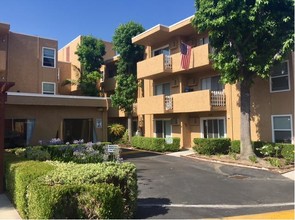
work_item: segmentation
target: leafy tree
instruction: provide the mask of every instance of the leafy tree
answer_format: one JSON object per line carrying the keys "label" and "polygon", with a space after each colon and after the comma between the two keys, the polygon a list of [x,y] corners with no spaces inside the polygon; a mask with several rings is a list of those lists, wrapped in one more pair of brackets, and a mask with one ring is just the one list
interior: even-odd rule
{"label": "leafy tree", "polygon": [[208,31],[210,44],[214,49],[214,52],[209,55],[213,62],[213,67],[220,72],[222,82],[231,84],[238,83],[240,87],[241,133],[241,159],[247,159],[254,154],[251,145],[250,120],[250,88],[255,77],[268,78],[270,73],[272,66],[282,60],[291,49],[294,42],[294,0],[196,0],[195,5],[197,10],[194,18],[192,22],[199,32],[203,32]]}
{"label": "leafy tree", "polygon": [[113,38],[114,49],[120,54],[120,58],[117,64],[117,74],[116,79],[117,85],[115,90],[115,94],[111,96],[111,98],[113,105],[124,111],[128,116],[128,128],[129,140],[131,140],[132,132],[132,120],[133,104],[136,102],[138,85],[136,76],[137,72],[136,70],[137,62],[143,59],[144,53],[144,47],[139,45],[132,44],[132,37],[136,36],[144,31],[144,29],[141,25],[131,21],[125,24],[120,25],[115,31]]}
{"label": "leafy tree", "polygon": [[103,56],[106,54],[104,42],[98,39],[91,36],[83,36],[81,44],[77,46],[77,51],[74,53],[78,55],[78,59],[81,64],[80,77],[78,81],[78,86],[81,90],[83,95],[98,96],[97,81],[101,76],[100,68],[103,63]]}

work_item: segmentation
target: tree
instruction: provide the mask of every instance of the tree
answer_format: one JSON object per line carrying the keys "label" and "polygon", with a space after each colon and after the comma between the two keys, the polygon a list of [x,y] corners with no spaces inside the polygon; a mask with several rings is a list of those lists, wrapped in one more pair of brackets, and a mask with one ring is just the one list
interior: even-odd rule
{"label": "tree", "polygon": [[74,53],[78,55],[78,60],[80,61],[81,65],[80,73],[80,77],[78,81],[78,86],[82,92],[83,95],[96,96],[98,95],[97,82],[98,79],[101,78],[101,73],[99,69],[102,65],[104,60],[103,57],[106,54],[104,42],[91,36],[83,36],[81,44],[77,46],[77,51]]}
{"label": "tree", "polygon": [[137,97],[137,92],[138,86],[136,74],[137,74],[137,62],[143,59],[144,53],[144,47],[139,45],[132,44],[132,37],[136,36],[144,31],[144,29],[141,25],[131,21],[125,24],[119,26],[115,31],[113,38],[114,49],[121,55],[117,64],[117,74],[116,79],[117,85],[115,89],[115,94],[111,96],[112,104],[125,112],[128,116],[128,129],[129,141],[131,140],[132,132],[132,119],[133,105],[136,101]]}
{"label": "tree", "polygon": [[292,46],[294,43],[294,12],[293,10],[294,4],[293,0],[196,0],[195,5],[197,10],[194,18],[192,22],[199,32],[203,32],[208,31],[210,45],[214,48],[214,52],[210,54],[210,58],[213,62],[213,68],[220,72],[222,82],[232,84],[236,83],[240,86],[241,136],[241,159],[248,159],[250,155],[254,155],[251,144],[250,121],[250,88],[255,77],[268,78],[271,70],[272,66],[282,60],[287,53],[291,51]]}

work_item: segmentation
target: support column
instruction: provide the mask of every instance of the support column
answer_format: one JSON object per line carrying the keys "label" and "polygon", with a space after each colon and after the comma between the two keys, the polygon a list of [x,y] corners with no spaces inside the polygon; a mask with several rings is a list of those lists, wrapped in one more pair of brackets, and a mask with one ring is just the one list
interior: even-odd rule
{"label": "support column", "polygon": [[7,99],[7,93],[6,93],[9,89],[10,87],[14,86],[14,83],[8,82],[0,82],[0,193],[3,193],[4,191],[4,141],[5,123],[5,103]]}

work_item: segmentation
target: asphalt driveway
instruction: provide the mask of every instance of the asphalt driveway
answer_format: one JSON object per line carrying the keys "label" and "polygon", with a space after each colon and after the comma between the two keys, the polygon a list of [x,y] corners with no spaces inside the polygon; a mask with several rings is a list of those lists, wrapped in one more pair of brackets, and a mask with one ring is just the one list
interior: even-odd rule
{"label": "asphalt driveway", "polygon": [[181,157],[182,158],[159,154],[123,149],[123,161],[128,161],[136,164],[138,171],[138,181],[139,193],[138,206],[136,218],[176,218],[180,219],[187,218],[193,219],[200,218],[217,218],[274,211],[286,210],[294,208],[294,182],[280,175],[266,171],[225,165],[195,160]]}

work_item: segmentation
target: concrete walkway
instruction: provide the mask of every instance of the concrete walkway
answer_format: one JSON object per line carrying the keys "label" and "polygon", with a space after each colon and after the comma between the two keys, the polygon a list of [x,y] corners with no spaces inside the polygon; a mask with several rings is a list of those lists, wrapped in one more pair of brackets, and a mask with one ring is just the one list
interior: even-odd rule
{"label": "concrete walkway", "polygon": [[5,194],[0,194],[0,219],[21,219],[21,218],[18,213]]}

